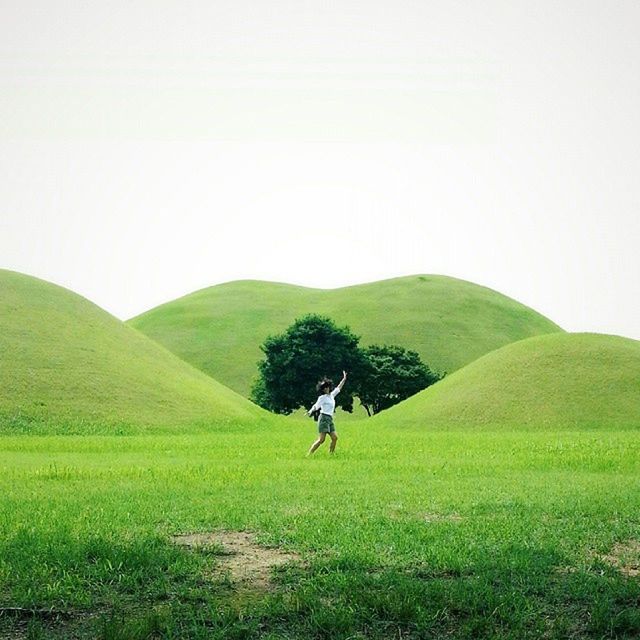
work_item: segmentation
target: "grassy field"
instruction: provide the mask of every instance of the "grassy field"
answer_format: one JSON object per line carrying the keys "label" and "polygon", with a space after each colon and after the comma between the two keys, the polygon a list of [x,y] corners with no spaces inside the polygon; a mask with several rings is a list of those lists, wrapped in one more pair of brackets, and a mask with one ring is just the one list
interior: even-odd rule
{"label": "grassy field", "polygon": [[[93,436],[6,436],[0,439],[0,605],[41,610],[34,614],[16,611],[0,616],[0,637],[59,638],[433,638],[637,638],[640,634],[640,583],[637,576],[640,529],[640,444],[635,431],[425,430],[424,426],[395,430],[377,421],[337,424],[341,439],[335,457],[328,456],[326,445],[312,459],[303,456],[314,436],[314,423],[273,418],[266,426],[222,426],[197,435]],[[172,534],[244,529],[256,533],[258,542],[299,554],[299,559],[276,569],[269,586],[240,586],[226,573],[222,547],[193,550],[172,544]]]}
{"label": "grassy field", "polygon": [[248,396],[252,381],[257,373],[257,363],[263,355],[259,348],[267,335],[281,332],[297,318],[306,313],[326,314],[340,325],[349,325],[360,338],[363,346],[375,343],[391,343],[415,350],[430,367],[439,372],[451,372],[487,353],[509,343],[536,335],[562,331],[557,325],[533,310],[493,290],[468,282],[444,276],[423,275],[397,278],[331,290],[324,290],[260,281],[236,281],[201,290],[153,309],[129,321],[130,325],[162,344],[178,356],[244,396]]}
{"label": "grassy field", "polygon": [[[185,308],[173,302],[162,313],[172,329],[183,326],[185,341],[208,355],[198,366],[223,362],[231,378],[254,366],[257,344],[243,342],[248,334],[286,323],[304,311],[322,311],[362,332],[364,345],[373,339],[427,348],[443,362],[456,363],[531,334],[557,331],[509,344],[462,368],[419,395],[368,421],[336,416],[341,441],[333,458],[325,447],[306,459],[316,428],[314,421],[272,416],[78,295],[34,278],[0,270],[0,638],[117,640],[265,638],[312,639],[636,638],[640,636],[640,538],[639,343],[614,336],[567,335],[541,316],[492,291],[446,278],[418,277],[329,292],[326,296],[362,296],[360,307],[314,306],[322,295],[309,289],[306,306],[297,306],[301,288],[263,284],[249,323],[240,313],[256,295],[256,283],[230,283],[227,307],[218,308],[218,287],[187,297]],[[439,317],[434,304],[451,305]],[[395,311],[380,315],[380,303]],[[277,298],[280,286],[290,299]]]}

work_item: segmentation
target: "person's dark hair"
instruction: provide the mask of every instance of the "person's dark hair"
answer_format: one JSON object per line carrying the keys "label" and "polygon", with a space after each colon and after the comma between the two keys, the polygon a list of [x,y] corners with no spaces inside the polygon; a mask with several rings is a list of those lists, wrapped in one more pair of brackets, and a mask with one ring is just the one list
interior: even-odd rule
{"label": "person's dark hair", "polygon": [[325,377],[322,380],[317,383],[316,388],[318,392],[319,392],[327,388],[329,389],[329,392],[333,387],[333,382],[332,380]]}

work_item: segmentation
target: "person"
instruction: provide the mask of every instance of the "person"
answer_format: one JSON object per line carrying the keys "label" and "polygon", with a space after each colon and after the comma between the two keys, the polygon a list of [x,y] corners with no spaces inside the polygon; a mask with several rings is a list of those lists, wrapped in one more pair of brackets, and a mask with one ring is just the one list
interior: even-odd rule
{"label": "person", "polygon": [[335,409],[335,397],[341,390],[347,378],[347,373],[343,370],[343,376],[338,386],[331,390],[333,383],[330,379],[325,378],[318,383],[317,390],[321,393],[316,402],[306,414],[310,416],[315,410],[320,410],[318,422],[318,429],[319,435],[317,439],[310,448],[307,455],[313,454],[324,442],[328,433],[331,439],[330,454],[334,453],[338,438],[333,421],[333,416]]}

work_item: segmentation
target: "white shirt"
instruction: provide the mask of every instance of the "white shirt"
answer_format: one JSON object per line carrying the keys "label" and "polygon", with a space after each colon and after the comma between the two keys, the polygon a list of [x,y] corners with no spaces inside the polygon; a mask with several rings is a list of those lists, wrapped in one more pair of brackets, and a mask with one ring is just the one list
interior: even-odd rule
{"label": "white shirt", "polygon": [[322,414],[325,414],[331,416],[334,414],[335,408],[335,397],[341,390],[337,387],[330,393],[319,396],[316,402],[310,410],[309,414],[319,408]]}

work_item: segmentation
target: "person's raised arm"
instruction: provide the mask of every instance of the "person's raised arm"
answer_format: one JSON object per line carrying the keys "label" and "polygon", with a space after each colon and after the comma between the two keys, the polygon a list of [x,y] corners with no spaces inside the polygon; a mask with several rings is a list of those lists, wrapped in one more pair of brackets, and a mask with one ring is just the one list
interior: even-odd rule
{"label": "person's raised arm", "polygon": [[347,375],[346,371],[343,370],[343,376],[340,382],[337,386],[330,394],[334,397],[339,393],[344,385],[345,381],[346,381]]}

